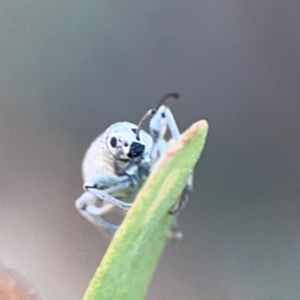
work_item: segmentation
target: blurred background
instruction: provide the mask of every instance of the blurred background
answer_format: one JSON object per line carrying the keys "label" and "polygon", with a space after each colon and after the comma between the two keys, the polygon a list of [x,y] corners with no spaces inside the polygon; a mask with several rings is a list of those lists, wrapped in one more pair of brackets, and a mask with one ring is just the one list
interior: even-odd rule
{"label": "blurred background", "polygon": [[44,300],[63,300],[80,299],[108,245],[108,240],[75,211],[74,201],[82,193],[81,159],[90,142],[113,122],[125,120],[135,122],[167,91],[176,91],[182,94],[181,100],[169,102],[182,131],[195,121],[204,118],[211,124],[206,148],[195,172],[195,191],[187,209],[181,214],[180,223],[185,237],[179,246],[167,246],[146,300],[188,299],[193,300],[283,300],[299,299],[300,289],[300,141],[299,137],[300,117],[300,4],[298,0],[280,1],[272,0],[224,1],[174,0],[130,1],[4,0],[0,4],[0,222],[0,260],[8,267],[13,268],[33,284]]}

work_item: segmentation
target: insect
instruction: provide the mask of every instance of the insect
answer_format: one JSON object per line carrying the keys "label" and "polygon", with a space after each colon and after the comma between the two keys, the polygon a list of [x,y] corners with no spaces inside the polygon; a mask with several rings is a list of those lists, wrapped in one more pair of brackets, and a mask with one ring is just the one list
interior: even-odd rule
{"label": "insect", "polygon": [[[125,214],[131,207],[137,193],[147,178],[156,162],[164,153],[172,142],[180,137],[180,133],[172,113],[170,109],[164,105],[165,101],[169,98],[173,98],[177,99],[181,96],[177,93],[168,93],[162,97],[155,107],[149,110],[143,117],[137,125],[127,122],[118,122],[113,124],[109,127],[92,142],[85,155],[82,165],[82,175],[84,182],[83,187],[85,191],[76,201],[76,207],[81,214],[88,220],[94,224],[108,236],[112,238],[119,226],[110,222],[104,218],[109,212],[116,209]],[[192,188],[192,174],[191,174],[178,202],[174,208],[169,212],[172,214],[178,214],[183,208],[188,201]],[[170,237],[176,239],[180,239],[182,234],[178,229],[176,223],[170,230]],[[151,118],[149,124],[149,133],[143,130],[142,126],[148,118]],[[169,139],[166,138],[167,131],[169,131]]]}

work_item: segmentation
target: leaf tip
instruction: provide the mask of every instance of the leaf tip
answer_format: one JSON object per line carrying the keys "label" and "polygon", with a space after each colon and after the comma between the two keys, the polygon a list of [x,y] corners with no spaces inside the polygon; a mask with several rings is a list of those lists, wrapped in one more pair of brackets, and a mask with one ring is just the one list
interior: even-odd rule
{"label": "leaf tip", "polygon": [[203,130],[207,131],[209,126],[207,121],[205,120],[201,120],[196,122],[191,126],[191,130],[194,131],[203,131]]}

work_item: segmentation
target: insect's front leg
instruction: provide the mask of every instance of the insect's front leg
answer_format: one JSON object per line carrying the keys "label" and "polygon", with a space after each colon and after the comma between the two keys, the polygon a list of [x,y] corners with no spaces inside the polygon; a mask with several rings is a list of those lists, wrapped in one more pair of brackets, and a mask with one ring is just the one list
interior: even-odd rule
{"label": "insect's front leg", "polygon": [[[154,157],[158,156],[158,157],[162,155],[173,142],[179,138],[180,134],[178,127],[171,111],[167,106],[161,106],[153,117],[150,122],[150,132],[153,139],[154,144],[152,150],[153,151],[152,156]],[[170,212],[171,214],[175,214],[183,209],[189,200],[189,197],[191,193],[192,189],[193,174],[191,174],[185,187],[182,193],[179,202],[175,206]],[[170,132],[171,136],[170,142],[166,143],[164,137],[168,128]]]}
{"label": "insect's front leg", "polygon": [[171,111],[168,107],[163,105],[158,110],[152,118],[149,125],[149,130],[152,137],[154,141],[161,139],[163,139],[166,133],[167,129],[169,129],[171,136],[172,139],[176,140],[180,137],[180,132],[177,125],[173,115]]}
{"label": "insect's front leg", "polygon": [[119,192],[124,191],[133,187],[135,183],[132,177],[125,175],[124,176],[114,177],[110,177],[102,176],[98,177],[91,181],[84,183],[84,189],[89,192],[97,198],[109,203],[116,207],[118,207],[124,210],[129,210],[133,204],[127,203],[117,199],[113,195]]}
{"label": "insect's front leg", "polygon": [[153,145],[152,150],[150,155],[155,161],[165,152],[167,148],[167,144],[165,140],[165,135],[168,128],[170,132],[172,140],[177,140],[180,135],[179,130],[172,113],[169,108],[165,106],[161,106],[155,114],[150,121],[149,128],[150,134],[153,140]]}

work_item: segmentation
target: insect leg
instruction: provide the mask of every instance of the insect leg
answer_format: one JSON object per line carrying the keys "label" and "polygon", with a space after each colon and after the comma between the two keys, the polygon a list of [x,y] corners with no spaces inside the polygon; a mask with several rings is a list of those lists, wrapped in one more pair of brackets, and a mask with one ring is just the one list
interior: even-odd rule
{"label": "insect leg", "polygon": [[[95,225],[109,237],[113,237],[114,233],[115,233],[119,226],[111,223],[102,218],[101,216],[109,212],[114,206],[110,204],[106,204],[100,207],[96,207],[96,204],[99,204],[99,199],[87,192],[84,192],[76,201],[76,207],[80,214],[88,220]],[[92,209],[95,208],[96,210]]]}
{"label": "insect leg", "polygon": [[191,194],[192,190],[192,183],[193,175],[190,175],[188,182],[181,194],[180,199],[170,212],[170,214],[174,214],[173,215],[183,210],[188,202],[189,202],[189,198]]}
{"label": "insect leg", "polygon": [[177,243],[175,242],[179,242],[182,239],[183,235],[178,226],[177,220],[176,218],[170,228],[168,235],[168,237],[171,241]]}
{"label": "insect leg", "polygon": [[115,186],[128,181],[128,176],[126,175],[122,176],[113,177],[105,176],[99,176],[91,180],[85,181],[84,186],[84,188],[89,187],[93,187],[99,189],[109,188],[110,187]]}
{"label": "insect leg", "polygon": [[117,199],[112,195],[123,190],[125,191],[129,188],[131,188],[133,183],[131,179],[127,176],[127,180],[116,185],[110,187],[104,186],[99,185],[99,183],[96,184],[91,186],[87,184],[84,185],[84,188],[93,195],[99,199],[100,199],[124,210],[128,210],[130,209],[132,205],[131,203],[127,203]]}
{"label": "insect leg", "polygon": [[165,134],[169,128],[171,135],[171,140],[176,140],[180,137],[180,133],[172,113],[168,107],[163,105],[159,108],[150,121],[149,126],[149,130],[153,140],[153,147],[151,153],[151,157],[156,160],[166,151],[167,147],[165,139]]}
{"label": "insect leg", "polygon": [[[178,127],[171,111],[167,106],[161,106],[153,117],[150,122],[150,132],[154,141],[153,152],[154,158],[157,152],[159,156],[176,140],[179,138],[180,134]],[[179,201],[171,211],[170,213],[174,214],[182,210],[185,206],[189,200],[190,195],[192,190],[193,175],[191,174],[185,187],[182,193]],[[166,147],[164,140],[164,136],[168,128],[171,134],[171,138]]]}
{"label": "insect leg", "polygon": [[179,138],[180,134],[178,127],[171,111],[168,107],[163,105],[158,110],[152,118],[149,125],[150,132],[154,140],[155,140],[163,138],[166,132],[168,128],[171,134],[171,138],[175,140]]}

